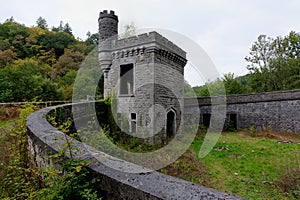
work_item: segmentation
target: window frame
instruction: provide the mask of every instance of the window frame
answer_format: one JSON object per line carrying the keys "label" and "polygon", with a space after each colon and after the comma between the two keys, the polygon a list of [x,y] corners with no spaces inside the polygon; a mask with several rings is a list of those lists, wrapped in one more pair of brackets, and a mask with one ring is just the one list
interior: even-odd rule
{"label": "window frame", "polygon": [[[121,64],[119,65],[118,78],[119,82],[118,80],[118,96],[125,97],[131,97],[135,95],[135,67],[134,63],[130,62],[131,63],[127,63]],[[130,93],[121,93],[122,90],[123,92],[123,87],[126,87],[128,91],[128,87],[126,86],[122,86],[123,81],[122,81],[121,77],[122,78],[121,74],[122,70],[121,71],[122,66],[128,66],[131,65],[132,67],[132,92]],[[127,70],[130,71],[130,70],[131,69]]]}

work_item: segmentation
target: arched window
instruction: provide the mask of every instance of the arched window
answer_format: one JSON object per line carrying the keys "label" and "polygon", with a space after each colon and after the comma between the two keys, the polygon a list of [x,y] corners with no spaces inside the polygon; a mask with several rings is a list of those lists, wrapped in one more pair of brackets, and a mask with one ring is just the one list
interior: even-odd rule
{"label": "arched window", "polygon": [[176,130],[176,114],[174,110],[172,109],[171,109],[167,112],[166,121],[166,134],[167,138],[171,138],[175,136]]}

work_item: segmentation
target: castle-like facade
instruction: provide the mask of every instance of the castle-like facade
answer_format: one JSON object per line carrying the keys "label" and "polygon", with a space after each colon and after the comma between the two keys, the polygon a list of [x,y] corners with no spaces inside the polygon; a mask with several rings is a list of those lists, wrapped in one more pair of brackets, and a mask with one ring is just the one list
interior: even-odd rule
{"label": "castle-like facade", "polygon": [[[119,126],[122,130],[142,138],[151,138],[158,142],[172,137],[177,133],[181,133],[183,125],[183,113],[195,119],[199,119],[199,123],[210,128],[210,120],[212,113],[211,97],[197,97],[197,103],[191,103],[191,99],[184,99],[184,68],[187,62],[185,52],[173,43],[158,33],[152,32],[140,35],[122,39],[118,39],[118,18],[113,11],[104,11],[100,13],[99,22],[99,62],[104,74],[104,97],[113,96],[117,98],[116,113],[116,120]],[[300,90],[293,91],[284,91],[268,93],[227,96],[227,113],[225,121],[225,127],[230,126],[235,129],[255,127],[259,130],[266,128],[276,131],[293,132],[300,132],[299,119],[299,114]],[[195,109],[200,109],[200,113],[195,111]]]}
{"label": "castle-like facade", "polygon": [[172,137],[177,133],[181,131],[183,121],[182,117],[183,113],[184,68],[187,62],[185,52],[160,34],[156,32],[145,33],[140,35],[122,39],[118,39],[118,19],[113,10],[109,12],[105,10],[100,13],[99,21],[99,62],[104,74],[104,97],[113,96],[117,99],[116,112],[116,116],[119,127],[124,131],[141,138],[151,138],[152,142],[159,142]]}

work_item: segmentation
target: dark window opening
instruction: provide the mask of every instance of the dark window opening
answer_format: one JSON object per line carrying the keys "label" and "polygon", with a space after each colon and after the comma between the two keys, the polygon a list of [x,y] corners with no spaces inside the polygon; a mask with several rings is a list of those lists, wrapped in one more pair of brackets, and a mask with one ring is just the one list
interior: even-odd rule
{"label": "dark window opening", "polygon": [[131,118],[132,120],[136,120],[136,113],[131,113]]}
{"label": "dark window opening", "polygon": [[133,95],[134,85],[133,64],[127,64],[125,65],[121,65],[120,68],[120,87],[119,94],[122,95]]}
{"label": "dark window opening", "polygon": [[203,121],[203,126],[207,127],[208,128],[210,126],[211,114],[203,114],[202,118],[203,117],[202,121],[203,119],[202,123]]}
{"label": "dark window opening", "polygon": [[169,111],[167,114],[167,119],[166,130],[167,138],[171,138],[174,137],[176,130],[176,124],[175,119],[176,121],[175,113],[173,111]]}
{"label": "dark window opening", "polygon": [[136,125],[136,113],[131,113],[131,133],[136,133],[137,126]]}
{"label": "dark window opening", "polygon": [[231,130],[229,131],[233,130],[236,130],[238,128],[237,125],[237,114],[229,114],[228,118],[229,116],[228,123],[228,128]]}

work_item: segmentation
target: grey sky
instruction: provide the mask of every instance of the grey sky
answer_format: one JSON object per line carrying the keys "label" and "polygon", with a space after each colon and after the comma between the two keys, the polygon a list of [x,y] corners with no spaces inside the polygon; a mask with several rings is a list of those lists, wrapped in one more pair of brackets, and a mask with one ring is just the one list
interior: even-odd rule
{"label": "grey sky", "polygon": [[244,57],[247,56],[252,43],[257,39],[258,35],[265,34],[273,37],[279,35],[285,35],[292,30],[299,32],[300,26],[300,0],[185,0],[95,0],[53,0],[49,1],[33,0],[10,0],[1,3],[0,12],[0,22],[4,22],[8,18],[13,16],[15,20],[29,26],[35,25],[36,19],[40,16],[44,17],[50,27],[59,25],[60,20],[68,22],[73,30],[74,36],[85,39],[87,31],[96,32],[98,28],[97,21],[99,13],[102,9],[114,10],[119,17],[120,23],[120,32],[125,25],[134,22],[138,28],[160,28],[167,29],[178,32],[188,37],[198,43],[208,54],[215,64],[220,74],[232,72],[239,76],[247,73],[246,64]]}

